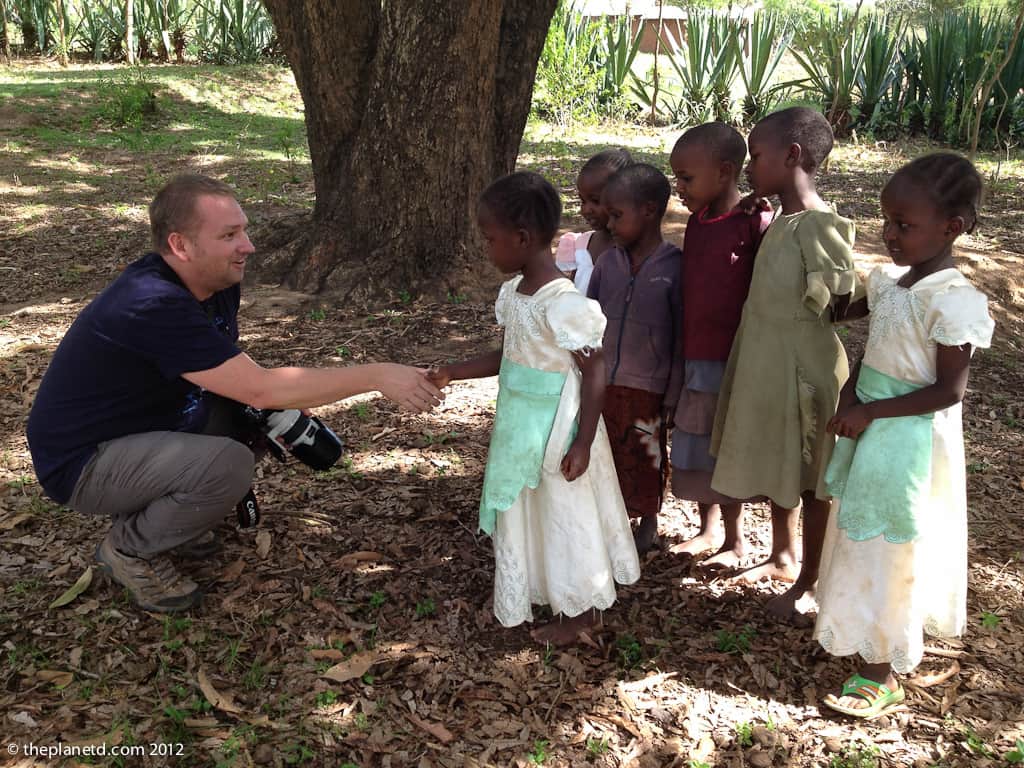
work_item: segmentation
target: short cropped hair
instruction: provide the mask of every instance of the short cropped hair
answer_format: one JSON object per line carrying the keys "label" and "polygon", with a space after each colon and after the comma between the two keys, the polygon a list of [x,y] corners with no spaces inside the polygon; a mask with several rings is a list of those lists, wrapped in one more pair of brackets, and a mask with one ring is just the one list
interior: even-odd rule
{"label": "short cropped hair", "polygon": [[968,158],[953,152],[935,152],[915,159],[897,170],[887,183],[888,188],[896,180],[908,181],[924,196],[928,198],[944,216],[964,218],[966,232],[970,233],[976,225],[984,188],[982,177]]}
{"label": "short cropped hair", "polygon": [[635,204],[654,203],[659,217],[664,216],[671,194],[671,186],[669,180],[661,170],[647,163],[636,163],[617,172],[608,179],[605,188],[605,195],[612,191],[625,192]]}
{"label": "short cropped hair", "polygon": [[596,170],[606,169],[612,173],[619,171],[633,163],[633,159],[629,151],[624,148],[617,148],[615,149],[605,150],[594,155],[585,162],[580,171],[580,176],[584,173]]}
{"label": "short cropped hair", "polygon": [[544,243],[550,243],[558,229],[561,216],[561,201],[558,193],[548,181],[537,173],[523,171],[513,173],[498,179],[485,189],[480,198],[480,203],[502,224],[512,229],[523,229],[537,235]]}
{"label": "short cropped hair", "polygon": [[799,144],[802,150],[802,168],[809,173],[816,171],[831,152],[834,144],[834,137],[832,129],[824,115],[817,110],[805,107],[792,107],[769,114],[754,127],[769,131],[783,145]]}
{"label": "short cropped hair", "polygon": [[733,127],[721,122],[709,122],[694,127],[685,132],[677,141],[673,151],[685,147],[695,146],[706,149],[715,162],[729,162],[734,165],[736,177],[740,175],[747,152],[746,142],[741,134]]}
{"label": "short cropped hair", "polygon": [[148,207],[153,249],[164,254],[168,249],[168,238],[171,233],[176,232],[190,234],[194,233],[198,223],[195,213],[195,205],[198,198],[207,195],[235,198],[235,192],[230,186],[218,180],[199,174],[188,173],[176,176],[159,191]]}

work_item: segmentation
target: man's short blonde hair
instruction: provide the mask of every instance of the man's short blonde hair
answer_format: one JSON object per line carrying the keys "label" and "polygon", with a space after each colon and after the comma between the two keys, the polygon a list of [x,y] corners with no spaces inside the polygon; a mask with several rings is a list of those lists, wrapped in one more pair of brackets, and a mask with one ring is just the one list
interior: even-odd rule
{"label": "man's short blonde hair", "polygon": [[148,207],[152,239],[152,246],[157,252],[166,253],[169,249],[168,238],[171,233],[177,232],[190,235],[194,233],[199,223],[195,212],[195,203],[200,196],[207,195],[235,198],[234,190],[224,182],[199,174],[188,173],[176,176],[161,189]]}

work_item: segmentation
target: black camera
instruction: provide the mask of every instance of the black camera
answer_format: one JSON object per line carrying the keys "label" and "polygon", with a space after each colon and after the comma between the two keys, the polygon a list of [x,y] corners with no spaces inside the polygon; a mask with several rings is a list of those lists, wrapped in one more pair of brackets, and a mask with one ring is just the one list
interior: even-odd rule
{"label": "black camera", "polygon": [[284,461],[284,448],[308,466],[317,471],[327,470],[337,462],[342,454],[343,444],[340,438],[318,418],[306,415],[297,409],[275,410],[246,407],[246,415],[259,431],[268,437],[266,444],[277,459]]}

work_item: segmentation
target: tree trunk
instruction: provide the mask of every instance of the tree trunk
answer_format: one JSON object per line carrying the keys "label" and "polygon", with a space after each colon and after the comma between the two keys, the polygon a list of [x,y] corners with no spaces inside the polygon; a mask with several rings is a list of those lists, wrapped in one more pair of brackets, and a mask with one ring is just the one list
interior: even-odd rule
{"label": "tree trunk", "polygon": [[453,4],[421,0],[350,0],[266,0],[303,98],[316,196],[312,226],[299,239],[284,282],[291,287],[350,296],[405,291],[438,295],[458,288],[447,280],[462,268],[480,264],[482,251],[475,226],[476,195],[494,178],[513,169],[530,104],[535,71],[556,0],[470,0]]}
{"label": "tree trunk", "polygon": [[134,0],[125,0],[125,46],[126,60],[129,65],[134,65],[136,61],[134,39]]}
{"label": "tree trunk", "polygon": [[6,64],[10,64],[11,56],[10,39],[8,29],[8,17],[7,4],[6,0],[0,0],[0,59]]}
{"label": "tree trunk", "polygon": [[11,54],[10,42],[8,30],[7,9],[6,0],[0,0],[0,59],[6,64],[10,64]]}
{"label": "tree trunk", "polygon": [[68,47],[65,23],[66,18],[63,0],[56,0],[55,7],[58,41],[58,60],[61,67],[68,67]]}

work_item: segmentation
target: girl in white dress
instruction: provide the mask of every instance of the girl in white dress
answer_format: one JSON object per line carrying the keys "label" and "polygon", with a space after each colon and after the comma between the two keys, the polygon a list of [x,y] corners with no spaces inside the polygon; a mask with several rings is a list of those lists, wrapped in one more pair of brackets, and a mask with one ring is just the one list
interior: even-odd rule
{"label": "girl in white dress", "polygon": [[837,503],[828,525],[818,589],[819,611],[814,635],[826,651],[838,656],[860,654],[860,670],[845,682],[839,694],[829,694],[823,701],[829,708],[859,718],[878,717],[901,703],[905,694],[895,675],[911,672],[923,658],[923,632],[942,637],[960,636],[965,624],[967,575],[966,483],[961,410],[973,349],[990,345],[993,326],[985,297],[954,267],[953,244],[960,234],[973,230],[982,189],[982,179],[968,160],[950,152],[924,156],[899,169],[882,190],[883,238],[894,265],[878,268],[869,276],[866,299],[851,306],[846,318],[870,314],[870,329],[864,355],[845,388],[829,429],[840,437],[825,478]]}
{"label": "girl in white dress", "polygon": [[477,219],[492,261],[504,274],[523,273],[503,284],[496,305],[497,322],[504,328],[503,348],[474,359],[433,369],[427,375],[440,388],[451,381],[499,375],[499,391],[480,507],[479,528],[492,536],[495,554],[494,612],[500,623],[508,628],[533,619],[531,604],[549,604],[556,619],[531,633],[541,643],[568,644],[596,621],[596,611],[610,607],[616,598],[615,583],[628,584],[639,579],[639,562],[601,414],[605,384],[604,362],[600,348],[606,321],[597,302],[584,298],[556,267],[550,251],[562,210],[557,192],[540,175],[523,172],[500,178],[482,194]]}

